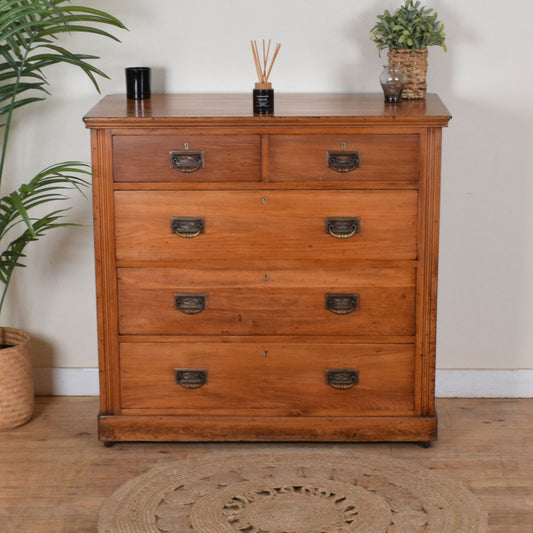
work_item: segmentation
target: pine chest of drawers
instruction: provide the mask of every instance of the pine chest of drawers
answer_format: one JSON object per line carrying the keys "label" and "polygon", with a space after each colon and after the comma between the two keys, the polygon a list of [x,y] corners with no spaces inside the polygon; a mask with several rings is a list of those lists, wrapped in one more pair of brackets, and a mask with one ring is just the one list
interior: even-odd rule
{"label": "pine chest of drawers", "polygon": [[100,438],[104,441],[264,440],[281,441],[428,441],[436,438],[437,424],[434,402],[435,344],[441,131],[451,117],[436,95],[398,105],[385,104],[381,95],[307,95],[277,95],[275,116],[253,117],[251,95],[156,95],[145,101],[127,101],[124,96],[106,96],[84,119],[91,132],[92,147],[101,409],[99,417]]}

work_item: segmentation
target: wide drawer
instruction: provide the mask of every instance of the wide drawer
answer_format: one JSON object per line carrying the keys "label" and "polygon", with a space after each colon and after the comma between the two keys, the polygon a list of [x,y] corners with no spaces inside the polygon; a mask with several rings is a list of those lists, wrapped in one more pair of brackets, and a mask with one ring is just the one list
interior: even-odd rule
{"label": "wide drawer", "polygon": [[157,335],[351,335],[409,336],[415,334],[415,288],[416,270],[412,268],[354,268],[344,270],[305,270],[297,271],[267,270],[217,269],[208,271],[172,268],[122,268],[118,270],[119,304],[119,330],[121,334]]}
{"label": "wide drawer", "polygon": [[274,181],[343,181],[354,182],[361,181],[414,182],[418,180],[419,162],[419,135],[370,135],[274,135],[270,137],[269,180]]}
{"label": "wide drawer", "polygon": [[115,191],[116,227],[116,252],[118,261],[170,262],[185,266],[220,264],[249,264],[261,265],[275,261],[310,261],[314,263],[349,262],[358,259],[417,259],[417,190],[373,191],[239,191],[211,191],[153,192]]}
{"label": "wide drawer", "polygon": [[214,135],[204,136],[194,135],[150,136],[114,136],[113,141],[114,167],[114,180],[118,182],[178,182],[259,181],[261,177],[261,139],[259,135]]}
{"label": "wide drawer", "polygon": [[253,410],[260,414],[299,415],[334,414],[340,416],[394,414],[413,414],[414,374],[414,346],[408,345],[289,344],[217,343],[184,344],[175,343],[126,343],[120,345],[121,389],[121,408],[129,409],[175,410],[184,414],[244,414]]}

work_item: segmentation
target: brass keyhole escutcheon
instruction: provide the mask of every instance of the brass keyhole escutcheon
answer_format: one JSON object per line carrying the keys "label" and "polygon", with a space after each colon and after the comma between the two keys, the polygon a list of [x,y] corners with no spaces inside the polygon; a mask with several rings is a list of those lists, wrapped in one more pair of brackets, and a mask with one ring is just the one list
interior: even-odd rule
{"label": "brass keyhole escutcheon", "polygon": [[346,150],[346,142],[341,142],[341,150]]}
{"label": "brass keyhole escutcheon", "polygon": [[263,205],[267,205],[268,202],[268,198],[267,197],[263,197],[262,200]]}
{"label": "brass keyhole escutcheon", "polygon": [[184,149],[188,151],[190,148],[190,146],[188,142],[185,142],[184,145]]}

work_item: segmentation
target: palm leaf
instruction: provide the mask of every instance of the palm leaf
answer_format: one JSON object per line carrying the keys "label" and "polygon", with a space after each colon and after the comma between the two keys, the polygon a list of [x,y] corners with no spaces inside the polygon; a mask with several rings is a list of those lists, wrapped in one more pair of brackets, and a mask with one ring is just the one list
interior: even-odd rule
{"label": "palm leaf", "polygon": [[10,194],[0,198],[0,238],[4,237],[13,226],[23,222],[32,234],[35,230],[30,211],[42,204],[69,199],[62,191],[75,189],[83,194],[82,188],[86,187],[90,184],[84,177],[91,174],[88,165],[80,162],[70,161],[51,166],[41,171],[27,184],[20,185],[18,189]]}
{"label": "palm leaf", "polygon": [[28,79],[38,76],[41,84],[35,89],[43,91],[47,81],[41,71],[45,67],[61,63],[73,65],[84,71],[99,91],[97,77],[107,77],[102,71],[94,66],[90,61],[98,58],[89,55],[73,53],[63,47],[53,44],[59,35],[66,32],[73,33],[77,32],[90,33],[117,40],[115,36],[100,26],[111,26],[117,28],[126,28],[119,20],[103,11],[83,6],[72,6],[68,0],[7,0],[2,3],[0,10],[0,61],[0,70],[10,70],[16,74],[14,83],[8,87],[4,86],[0,87],[4,99],[11,98],[13,102],[13,108],[6,107],[0,108],[0,116],[8,115],[7,122],[13,110],[36,101],[31,99],[19,99],[19,95],[28,88]]}
{"label": "palm leaf", "polygon": [[[26,266],[21,262],[21,258],[25,257],[23,252],[28,244],[37,240],[51,230],[56,228],[75,225],[67,222],[58,223],[57,221],[62,218],[63,214],[67,209],[54,211],[33,221],[33,232],[28,229],[24,231],[9,243],[7,247],[0,255],[0,281],[7,287],[11,278],[15,268]],[[2,298],[2,303],[5,296],[5,289]]]}
{"label": "palm leaf", "polygon": [[[93,64],[97,56],[70,51],[59,43],[58,38],[64,33],[84,33],[119,40],[105,28],[126,28],[119,20],[103,11],[83,6],[75,6],[68,0],[0,0],[0,127],[4,127],[0,156],[0,186],[7,154],[7,147],[14,111],[21,107],[41,101],[47,96],[49,83],[43,71],[49,66],[61,64],[71,65],[82,70],[99,91],[98,78],[108,77]],[[26,247],[54,229],[72,225],[63,219],[68,209],[53,207],[48,211],[47,206],[68,200],[68,190],[76,189],[81,192],[88,184],[87,178],[91,173],[88,165],[75,161],[69,161],[48,167],[10,193],[0,195],[0,238],[3,250],[0,254],[0,282],[3,286],[0,301],[1,310],[13,272],[18,267],[23,267]]]}
{"label": "palm leaf", "polygon": [[43,97],[39,98],[40,97],[32,97],[30,98],[22,99],[1,108],[0,109],[0,115],[5,114],[18,108],[28,104],[40,101],[42,101],[45,99]]}
{"label": "palm leaf", "polygon": [[[0,302],[0,308],[5,296],[5,292],[8,286],[15,268],[24,266],[22,260],[26,246],[30,243],[36,241],[53,229],[76,225],[62,220],[69,208],[55,209],[43,215],[43,205],[68,200],[68,196],[63,191],[75,189],[81,192],[83,188],[89,185],[86,176],[90,175],[89,165],[75,161],[68,161],[45,168],[29,181],[29,183],[20,185],[17,190],[0,198],[0,240],[11,239],[0,255],[0,282],[5,287]],[[33,213],[38,208],[38,214]]]}

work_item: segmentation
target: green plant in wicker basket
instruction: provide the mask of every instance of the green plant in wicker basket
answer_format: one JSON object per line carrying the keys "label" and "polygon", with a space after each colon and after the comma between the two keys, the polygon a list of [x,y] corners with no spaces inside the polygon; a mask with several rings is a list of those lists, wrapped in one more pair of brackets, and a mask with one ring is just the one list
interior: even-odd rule
{"label": "green plant in wicker basket", "polygon": [[392,14],[387,10],[377,17],[377,22],[370,31],[374,42],[380,52],[385,49],[399,49],[422,50],[430,46],[441,46],[446,52],[444,25],[437,19],[438,15],[433,9],[421,6],[419,1],[406,0],[404,4]]}
{"label": "green plant in wicker basket", "polygon": [[[58,37],[65,33],[85,32],[119,40],[102,27],[126,28],[121,22],[105,12],[84,6],[72,6],[68,0],[0,0],[0,133],[1,139],[0,170],[0,312],[14,271],[24,265],[25,250],[27,245],[37,241],[51,230],[73,224],[63,221],[67,209],[56,205],[69,199],[65,192],[69,189],[80,189],[88,185],[87,178],[91,175],[89,165],[76,161],[61,162],[44,169],[11,191],[2,190],[2,181],[8,154],[8,144],[15,111],[19,108],[44,100],[49,93],[49,83],[44,73],[51,65],[66,64],[82,69],[99,91],[97,76],[108,77],[91,63],[97,56],[71,52],[59,44]],[[16,176],[12,181],[21,182]]]}

